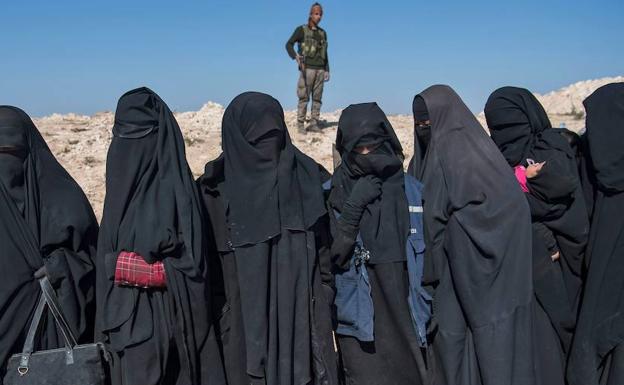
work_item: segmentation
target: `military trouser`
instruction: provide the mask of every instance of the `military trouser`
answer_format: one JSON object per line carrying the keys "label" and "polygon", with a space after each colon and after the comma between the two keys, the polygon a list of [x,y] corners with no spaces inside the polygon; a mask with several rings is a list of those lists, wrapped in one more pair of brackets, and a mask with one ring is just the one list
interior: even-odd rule
{"label": "military trouser", "polygon": [[302,128],[305,121],[307,106],[311,94],[312,99],[311,112],[311,124],[315,125],[319,118],[322,101],[321,102],[324,84],[325,70],[321,69],[305,69],[305,80],[304,77],[304,72],[300,71],[299,81],[297,85],[298,107],[297,116],[298,126]]}

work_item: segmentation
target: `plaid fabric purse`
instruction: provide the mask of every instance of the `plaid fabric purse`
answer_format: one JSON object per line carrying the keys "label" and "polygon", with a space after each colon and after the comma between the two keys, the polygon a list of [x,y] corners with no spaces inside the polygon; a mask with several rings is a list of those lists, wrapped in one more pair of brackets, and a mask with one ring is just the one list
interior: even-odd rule
{"label": "plaid fabric purse", "polygon": [[119,286],[130,286],[146,288],[164,288],[167,286],[166,275],[163,262],[159,261],[152,264],[147,263],[138,253],[123,251],[118,254],[115,268],[114,283]]}

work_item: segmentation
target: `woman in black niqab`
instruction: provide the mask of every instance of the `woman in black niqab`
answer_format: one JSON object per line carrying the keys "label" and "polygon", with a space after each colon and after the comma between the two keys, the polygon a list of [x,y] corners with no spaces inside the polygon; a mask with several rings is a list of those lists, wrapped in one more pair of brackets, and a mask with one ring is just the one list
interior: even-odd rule
{"label": "woman in black niqab", "polygon": [[[534,233],[533,270],[535,294],[539,305],[536,309],[536,333],[541,342],[536,353],[541,364],[539,371],[544,382],[551,384],[564,384],[565,363],[574,328],[582,285],[582,268],[589,227],[583,191],[578,174],[578,166],[575,154],[561,129],[553,129],[545,111],[534,95],[526,89],[514,87],[502,87],[491,94],[485,106],[485,114],[492,137],[511,167],[528,166],[527,159],[545,163],[538,175],[529,179],[527,184],[529,192],[525,194],[531,210]],[[560,257],[555,261],[551,260],[551,255],[557,253]]]}
{"label": "woman in black niqab", "polygon": [[595,201],[588,245],[586,255],[587,275],[576,332],[573,341],[567,369],[567,379],[570,385],[612,385],[624,383],[624,278],[624,194],[624,102],[624,83],[612,83],[598,89],[584,101],[586,112],[586,135],[591,161],[590,170],[595,181]]}
{"label": "woman in black niqab", "polygon": [[[342,159],[333,176],[327,205],[331,211],[333,242],[331,252],[337,275],[361,262],[353,262],[357,235],[361,235],[361,246],[367,249],[371,258],[363,261],[370,286],[365,294],[372,299],[372,314],[366,314],[358,299],[335,304],[342,307],[337,314],[354,312],[339,320],[347,326],[344,330],[338,329],[337,340],[347,383],[368,384],[415,384],[424,383],[425,363],[418,335],[410,313],[410,298],[411,290],[407,262],[408,255],[406,247],[411,228],[409,207],[405,188],[406,178],[403,168],[403,150],[391,124],[377,103],[362,103],[349,106],[342,111],[337,132],[336,147]],[[372,337],[357,336],[367,317],[373,317]],[[352,317],[363,324],[349,326]],[[366,154],[357,150],[367,148]],[[421,185],[414,179],[413,184]]]}
{"label": "woman in black niqab", "polygon": [[[106,194],[98,248],[98,334],[113,353],[112,385],[127,384],[221,384],[225,382],[210,311],[208,272],[205,256],[200,200],[193,178],[185,157],[184,141],[179,127],[172,113],[160,97],[148,88],[139,88],[128,92],[119,99],[113,130],[113,138],[108,152],[106,176]],[[121,286],[114,283],[115,270],[118,256],[121,251],[138,253],[147,263],[163,262],[166,274],[166,289]]]}
{"label": "woman in black niqab", "polygon": [[[19,108],[8,106],[0,106],[0,246],[0,333],[0,383],[7,360],[11,354],[21,351],[32,316],[40,295],[40,287],[35,276],[36,271],[45,272],[54,287],[64,314],[79,342],[84,343],[93,341],[93,327],[95,312],[95,284],[94,259],[98,228],[91,206],[80,187],[54,157],[41,135],[27,114]],[[39,349],[51,349],[64,346],[63,338],[59,335],[51,315],[47,315],[47,320],[38,340]]]}
{"label": "woman in black niqab", "polygon": [[409,171],[424,183],[423,201],[425,244],[425,270],[424,283],[434,288],[430,377],[433,384],[535,384],[533,357],[531,253],[531,229],[528,205],[504,158],[460,97],[449,86],[435,85],[418,94],[425,104],[430,122],[430,139],[428,144],[420,143],[420,135],[415,135],[415,152]]}
{"label": "woman in black niqab", "polygon": [[291,142],[284,120],[282,106],[273,98],[263,93],[247,92],[236,97],[225,110],[222,126],[222,155],[207,164],[205,173],[198,181],[211,224],[207,237],[212,240],[211,265],[221,266],[221,290],[215,289],[215,298],[221,296],[220,340],[226,367],[227,383],[231,385],[244,384],[335,384],[337,380],[336,362],[331,332],[332,328],[330,310],[333,293],[326,252],[326,216],[319,165],[298,150]]}
{"label": "woman in black niqab", "polygon": [[[410,226],[404,187],[402,162],[403,152],[401,145],[390,123],[383,112],[376,103],[363,103],[348,106],[342,113],[336,139],[336,148],[342,159],[341,165],[335,171],[332,181],[332,187],[329,199],[329,206],[340,213],[358,180],[363,177],[372,177],[380,179],[382,199],[375,200],[367,205],[359,224],[359,230],[362,234],[363,242],[370,251],[374,262],[405,261],[405,245]],[[335,255],[342,257],[336,262],[344,267],[349,264],[343,258],[349,254],[336,250]],[[357,154],[354,149],[362,146],[374,148],[373,152],[366,154]],[[353,244],[347,245],[347,249],[353,248]]]}

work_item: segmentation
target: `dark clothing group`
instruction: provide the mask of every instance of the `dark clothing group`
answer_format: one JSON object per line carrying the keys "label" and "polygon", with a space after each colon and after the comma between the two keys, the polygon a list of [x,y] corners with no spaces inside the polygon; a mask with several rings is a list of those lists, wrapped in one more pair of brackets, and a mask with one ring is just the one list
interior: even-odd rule
{"label": "dark clothing group", "polygon": [[[484,107],[490,136],[451,87],[436,85],[414,96],[414,154],[405,173],[403,148],[384,112],[374,103],[353,104],[342,111],[335,144],[341,160],[332,174],[292,145],[280,103],[267,94],[248,92],[237,96],[225,110],[222,125],[222,155],[207,164],[203,175],[195,181],[187,163],[183,136],[171,110],[157,94],[146,88],[133,89],[119,98],[106,165],[106,195],[100,228],[81,188],[55,159],[31,119],[21,109],[0,105],[0,385],[10,356],[20,352],[41,293],[37,279],[46,274],[54,288],[70,328],[81,342],[102,341],[109,355],[109,379],[113,385],[336,385],[340,384],[515,385],[611,385],[624,383],[624,82],[601,87],[586,99],[586,133],[582,136],[552,127],[540,102],[526,89],[505,86],[492,93]],[[50,319],[38,333],[36,350],[60,348],[64,342]]]}

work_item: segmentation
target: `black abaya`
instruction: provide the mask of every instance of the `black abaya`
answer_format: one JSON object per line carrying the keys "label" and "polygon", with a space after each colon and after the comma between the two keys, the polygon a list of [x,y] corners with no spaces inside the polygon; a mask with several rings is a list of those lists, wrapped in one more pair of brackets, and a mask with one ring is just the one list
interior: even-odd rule
{"label": "black abaya", "polygon": [[[20,352],[34,311],[40,296],[40,288],[34,273],[44,266],[59,299],[62,310],[79,343],[91,342],[93,338],[95,287],[94,259],[98,228],[91,206],[80,187],[57,161],[27,114],[18,108],[0,105],[0,326],[0,380],[10,354]],[[58,333],[52,316],[48,314],[45,326],[38,339],[38,348],[51,349],[64,346],[64,340]]]}
{"label": "black abaya", "polygon": [[[575,154],[561,130],[552,128],[546,112],[532,93],[525,89],[514,87],[503,87],[493,92],[486,103],[485,112],[492,138],[512,167],[519,165],[527,166],[527,158],[545,163],[538,175],[527,180],[529,191],[526,195],[531,209],[534,232],[533,243],[533,276],[535,296],[539,304],[536,308],[535,331],[541,344],[536,346],[537,368],[540,384],[564,384],[565,365],[574,329],[582,285],[582,267],[589,228],[584,196],[578,173],[578,164]],[[557,365],[543,365],[553,358],[553,353],[558,353]],[[559,259],[553,262],[550,255],[559,252]],[[559,338],[549,338],[548,334]],[[552,346],[547,343],[557,341]],[[546,314],[547,318],[540,316]]]}
{"label": "black abaya", "polygon": [[284,385],[337,384],[336,361],[331,330],[331,303],[333,296],[331,276],[323,271],[326,241],[322,240],[326,219],[319,166],[292,145],[284,121],[282,108],[276,100],[265,94],[249,92],[237,96],[226,109],[223,119],[223,155],[207,164],[205,174],[198,180],[211,226],[206,236],[212,240],[211,265],[220,266],[223,273],[220,280],[223,287],[214,289],[216,298],[222,304],[220,322],[220,340],[226,369],[227,383],[231,385],[256,384]]}
{"label": "black abaya", "polygon": [[535,384],[533,357],[533,293],[531,267],[531,229],[529,208],[504,158],[470,111],[450,87],[438,85],[429,88],[419,94],[426,104],[431,125],[431,137],[427,146],[415,145],[415,154],[409,170],[424,183],[423,201],[425,234],[425,283],[435,286],[432,323],[435,331],[430,349],[432,367],[429,372],[433,384],[486,384],[491,385],[518,384]]}
{"label": "black abaya", "polygon": [[[553,129],[545,111],[539,102],[531,92],[525,89],[513,87],[504,87],[495,91],[489,98],[485,108],[485,113],[493,140],[499,147],[511,166],[522,165],[527,166],[526,159],[530,158],[537,162],[546,162],[538,175],[527,182],[530,192],[527,196],[531,209],[533,222],[543,224],[552,232],[561,256],[558,264],[563,279],[569,302],[567,309],[557,308],[546,309],[560,335],[564,349],[568,351],[578,306],[582,282],[582,268],[589,229],[585,200],[578,173],[578,166],[575,154],[559,129]],[[544,298],[553,294],[553,289],[548,282],[535,282],[536,286],[544,283],[544,287],[536,287],[538,299],[543,302],[556,301],[556,298]],[[548,259],[550,255],[544,255],[543,258]]]}
{"label": "black abaya", "polygon": [[[205,261],[200,200],[191,172],[186,161],[184,143],[180,129],[167,105],[152,91],[146,88],[138,88],[123,95],[118,102],[112,139],[107,158],[107,189],[98,247],[98,332],[113,354],[113,385],[192,384],[224,384],[223,368],[212,323],[209,287],[208,266]],[[166,270],[167,289],[162,289],[119,286],[114,283],[116,260],[121,251],[137,252],[149,263],[162,261]]]}
{"label": "black abaya", "polygon": [[[338,344],[347,384],[372,385],[390,384],[395,385],[421,384],[426,382],[420,375],[424,370],[424,360],[419,341],[410,313],[408,298],[410,291],[407,265],[406,244],[410,230],[410,221],[408,203],[404,187],[404,172],[402,166],[402,148],[391,125],[383,112],[376,103],[363,103],[350,106],[343,110],[338,127],[336,146],[342,157],[341,165],[335,170],[328,202],[332,224],[332,256],[337,274],[351,262],[357,233],[361,235],[363,245],[371,254],[366,264],[374,315],[373,331],[374,341],[363,342],[351,335],[337,334]],[[361,179],[372,176],[381,180],[380,195],[365,207],[354,230],[343,219],[355,187]],[[353,149],[363,145],[376,148],[366,155],[354,153]]]}
{"label": "black abaya", "polygon": [[624,148],[622,144],[624,140],[624,83],[614,83],[599,88],[584,101],[586,112],[587,143],[591,162],[589,170],[595,183],[591,188],[595,191],[591,229],[587,251],[587,278],[576,330],[568,363],[567,378],[570,385],[610,385],[621,384],[624,379],[624,278],[624,192]]}

